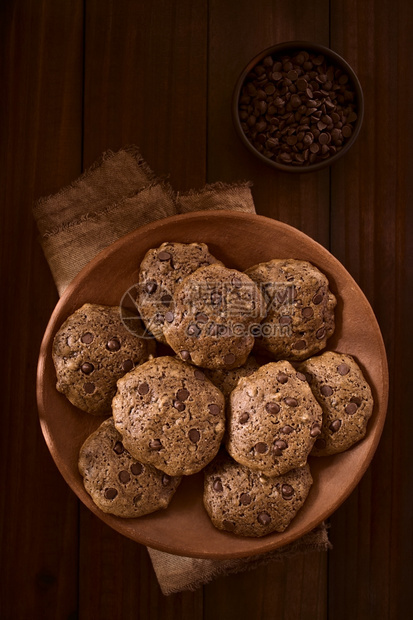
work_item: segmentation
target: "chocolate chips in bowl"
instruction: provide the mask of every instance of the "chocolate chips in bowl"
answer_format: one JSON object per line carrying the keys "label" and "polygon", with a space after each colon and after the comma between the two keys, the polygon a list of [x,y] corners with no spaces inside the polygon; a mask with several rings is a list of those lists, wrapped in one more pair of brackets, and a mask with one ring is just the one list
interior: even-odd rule
{"label": "chocolate chips in bowl", "polygon": [[318,170],[333,163],[348,151],[356,139],[362,124],[364,112],[364,98],[360,83],[354,71],[344,59],[328,48],[308,42],[297,41],[279,44],[266,49],[250,61],[240,76],[234,89],[232,109],[235,128],[245,146],[264,162],[280,170],[291,172],[304,172]]}

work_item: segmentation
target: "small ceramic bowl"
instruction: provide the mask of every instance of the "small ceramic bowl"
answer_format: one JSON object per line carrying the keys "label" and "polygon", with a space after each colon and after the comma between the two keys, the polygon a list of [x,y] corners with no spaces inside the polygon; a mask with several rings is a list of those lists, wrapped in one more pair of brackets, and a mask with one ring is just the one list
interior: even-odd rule
{"label": "small ceramic bowl", "polygon": [[262,51],[249,62],[239,77],[234,90],[232,102],[232,114],[235,128],[244,145],[263,162],[282,171],[299,173],[319,170],[334,163],[350,149],[359,134],[364,114],[364,98],[360,83],[354,71],[342,57],[327,47],[304,41],[291,41],[272,46]]}

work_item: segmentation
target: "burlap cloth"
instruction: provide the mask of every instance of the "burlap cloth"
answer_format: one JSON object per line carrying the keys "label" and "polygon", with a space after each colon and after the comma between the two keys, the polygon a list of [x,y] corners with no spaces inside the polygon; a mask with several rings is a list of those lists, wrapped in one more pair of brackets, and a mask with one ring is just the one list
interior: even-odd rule
{"label": "burlap cloth", "polygon": [[[249,183],[226,184],[218,183],[206,186],[198,192],[175,193],[166,180],[157,178],[141,156],[138,149],[132,145],[117,152],[106,151],[82,176],[56,194],[39,200],[34,206],[33,211],[40,234],[40,240],[60,295],[81,269],[102,250],[122,236],[149,222],[180,213],[205,210],[232,210],[246,212],[256,212]],[[323,522],[315,529],[298,540],[277,550],[262,555],[233,560],[214,560],[182,557],[147,548],[163,594],[195,589],[218,576],[242,571],[301,553],[330,549],[326,526]]]}

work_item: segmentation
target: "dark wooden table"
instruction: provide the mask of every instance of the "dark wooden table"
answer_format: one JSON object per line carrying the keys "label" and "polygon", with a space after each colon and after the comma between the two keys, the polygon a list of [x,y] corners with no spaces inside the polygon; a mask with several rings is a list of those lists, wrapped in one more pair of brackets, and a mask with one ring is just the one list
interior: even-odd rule
{"label": "dark wooden table", "polygon": [[[409,0],[315,0],[310,2],[222,0],[0,0],[1,215],[2,339],[8,342],[2,370],[1,492],[2,530],[0,618],[13,619],[208,619],[271,618],[275,619],[392,620],[412,617],[412,489],[411,334],[410,317],[413,306],[412,146],[413,142],[412,104],[413,10]],[[36,360],[42,335],[58,296],[39,243],[31,211],[32,202],[72,181],[104,151],[131,143],[137,144],[155,172],[169,175],[176,190],[201,187],[205,182],[251,179],[257,211],[297,227],[330,249],[359,283],[375,310],[386,344],[392,377],[388,416],[380,446],[367,473],[351,496],[331,518],[332,552],[310,554],[235,576],[219,579],[196,592],[162,596],[145,548],[115,533],[82,506],[62,479],[49,454],[40,430],[35,399]],[[366,100],[366,119],[356,145],[339,163],[324,171],[299,176],[277,173],[255,160],[240,144],[230,121],[230,97],[236,77],[251,56],[273,43],[296,39],[311,40],[331,47],[348,59],[361,80]]]}

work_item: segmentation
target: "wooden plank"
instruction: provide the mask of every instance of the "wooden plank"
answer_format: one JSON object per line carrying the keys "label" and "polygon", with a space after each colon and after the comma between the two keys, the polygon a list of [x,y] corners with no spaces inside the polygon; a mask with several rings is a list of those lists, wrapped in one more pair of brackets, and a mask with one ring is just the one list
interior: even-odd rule
{"label": "wooden plank", "polygon": [[[170,174],[170,183],[179,191],[205,184],[206,166],[206,103],[207,3],[203,0],[137,2],[128,0],[100,2],[96,0],[88,0],[86,10],[85,100],[84,111],[84,161],[86,167],[107,148],[116,149],[131,143],[136,143],[156,174]],[[177,619],[202,617],[202,590],[163,597],[145,547],[120,536],[82,507],[80,522],[80,616],[106,618],[119,617]]]}
{"label": "wooden plank", "polygon": [[206,67],[207,1],[203,0],[137,2],[133,0],[109,0],[102,4],[99,0],[87,1],[86,21],[85,138],[84,145],[85,165],[89,164],[107,148],[115,150],[126,144],[135,143],[140,147],[143,155],[157,174],[170,175],[170,181],[175,189],[183,190],[201,186],[205,183],[206,149]]}
{"label": "wooden plank", "polygon": [[243,618],[265,619],[270,618],[288,618],[304,620],[315,620],[327,617],[327,553],[316,552],[264,566],[251,571],[220,578],[205,587],[204,619],[229,620]]}
{"label": "wooden plank", "polygon": [[210,27],[208,95],[208,181],[233,181],[246,179],[254,182],[253,195],[258,213],[281,220],[300,229],[324,245],[328,246],[329,234],[329,169],[314,173],[292,174],[276,171],[260,162],[244,147],[235,132],[231,116],[231,104],[232,92],[239,75],[250,59],[262,50],[277,43],[292,40],[306,40],[328,45],[329,37],[329,3],[325,0],[319,0],[315,3],[299,3],[259,0],[253,3],[244,1],[223,3],[218,0],[211,0],[210,5]]}
{"label": "wooden plank", "polygon": [[381,327],[387,349],[392,380],[388,415],[382,439],[370,469],[354,493],[332,519],[333,551],[330,555],[329,588],[329,613],[333,619],[410,618],[412,604],[411,575],[413,556],[411,529],[413,506],[411,492],[413,477],[410,453],[410,438],[413,428],[409,397],[410,335],[406,330],[413,301],[413,223],[411,206],[413,197],[413,171],[410,151],[413,135],[412,127],[408,120],[413,101],[412,84],[404,78],[409,74],[409,61],[412,51],[411,32],[413,25],[412,4],[401,1],[375,3],[371,1],[362,4],[338,0],[332,3],[331,26],[331,46],[345,56],[359,75],[365,94],[366,116],[363,128],[354,149],[334,169],[332,175],[332,250],[360,284],[372,304]]}
{"label": "wooden plank", "polygon": [[21,0],[1,3],[0,25],[1,57],[0,80],[3,95],[0,100],[1,136],[0,186],[2,194],[1,227],[2,327],[10,341],[7,361],[2,370],[2,425],[0,457],[3,475],[1,500],[2,522],[2,572],[0,602],[0,617],[5,618],[68,618],[77,609],[77,500],[59,474],[50,456],[41,433],[35,398],[36,365],[41,338],[51,312],[57,300],[57,293],[39,243],[31,210],[32,202],[42,195],[52,193],[78,175],[81,169],[82,54],[83,12],[82,2]]}
{"label": "wooden plank", "polygon": [[[239,73],[255,54],[275,43],[291,40],[308,40],[329,45],[329,3],[323,0],[311,4],[258,1],[253,3],[242,1],[224,3],[214,0],[210,2],[209,25],[208,116],[208,182],[246,180],[254,181],[253,194],[258,213],[284,221],[302,230],[324,245],[329,244],[329,171],[296,175],[277,172],[258,161],[243,147],[232,126],[231,113],[232,92]],[[230,620],[241,617],[266,618],[280,618],[321,619],[327,617],[327,554],[313,553],[216,581],[205,587],[205,618]]]}

